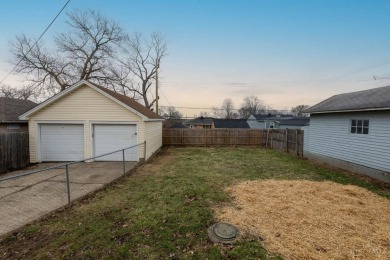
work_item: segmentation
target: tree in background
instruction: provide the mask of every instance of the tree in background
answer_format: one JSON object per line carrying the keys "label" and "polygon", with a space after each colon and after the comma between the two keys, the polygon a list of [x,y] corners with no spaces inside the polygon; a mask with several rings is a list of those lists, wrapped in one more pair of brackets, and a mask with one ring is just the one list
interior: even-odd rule
{"label": "tree in background", "polygon": [[229,98],[224,100],[221,107],[220,108],[214,107],[213,106],[213,111],[214,117],[226,119],[234,119],[238,118],[238,114],[234,106],[234,102]]}
{"label": "tree in background", "polygon": [[115,55],[117,47],[123,41],[125,36],[120,26],[115,22],[109,20],[98,13],[93,11],[76,11],[68,14],[68,19],[67,23],[71,30],[66,33],[60,33],[55,38],[55,47],[51,50],[45,48],[43,43],[39,42],[34,45],[35,40],[29,38],[25,35],[17,36],[15,41],[12,44],[12,51],[16,65],[16,72],[24,74],[30,83],[29,86],[33,91],[39,94],[54,94],[64,90],[71,85],[82,79],[90,80],[99,83],[110,80],[110,76],[109,69],[115,60]]}
{"label": "tree in background", "polygon": [[179,122],[181,122],[181,120],[183,117],[182,113],[177,110],[172,106],[168,106],[170,107],[160,107],[159,109],[159,113],[163,118],[164,116],[165,120],[163,126],[164,127],[170,127],[175,124]]}
{"label": "tree in background", "polygon": [[239,117],[243,119],[245,119],[249,118],[249,116],[253,114],[264,113],[266,112],[266,107],[263,101],[258,98],[255,96],[244,97],[243,103],[242,103],[238,112],[239,112]]}
{"label": "tree in background", "polygon": [[147,108],[151,108],[156,101],[157,97],[151,97],[149,94],[152,84],[156,78],[156,74],[161,62],[162,58],[166,56],[167,52],[167,46],[164,37],[159,33],[152,33],[149,40],[144,38],[141,33],[136,33],[126,39],[123,50],[125,59],[120,63],[125,69],[125,74],[121,73],[118,69],[112,71],[117,76],[118,82],[118,86],[122,88],[122,93],[130,92],[142,98],[144,103]]}
{"label": "tree in background", "polygon": [[17,88],[13,88],[9,86],[5,85],[4,85],[0,87],[0,96],[9,98],[26,100],[30,99],[34,99],[35,101],[36,97],[34,92],[31,88],[27,87]]}
{"label": "tree in background", "polygon": [[292,108],[291,111],[294,115],[298,116],[302,116],[306,113],[303,113],[304,110],[310,107],[307,105],[299,105],[297,106]]}
{"label": "tree in background", "polygon": [[47,49],[42,42],[38,42],[24,35],[18,36],[11,44],[11,51],[14,57],[15,71],[26,76],[28,83],[27,88],[37,96],[49,96],[64,90],[73,84],[83,79],[107,86],[115,91],[119,92],[137,99],[142,99],[146,107],[150,108],[156,99],[150,100],[150,87],[155,79],[156,70],[165,54],[167,49],[165,39],[159,34],[153,33],[150,40],[144,39],[141,34],[137,33],[129,37],[117,23],[92,10],[86,11],[80,11],[76,10],[68,14],[68,19],[67,23],[70,28],[69,32],[58,34],[55,38],[53,49]]}
{"label": "tree in background", "polygon": [[[199,117],[210,117],[210,114],[209,113],[205,111],[201,111],[199,115]],[[194,116],[195,118],[198,116]]]}
{"label": "tree in background", "polygon": [[177,120],[178,119],[182,119],[183,116],[182,113],[177,110],[172,106],[167,106],[169,107],[160,107],[159,110],[160,115],[166,119],[173,119]]}

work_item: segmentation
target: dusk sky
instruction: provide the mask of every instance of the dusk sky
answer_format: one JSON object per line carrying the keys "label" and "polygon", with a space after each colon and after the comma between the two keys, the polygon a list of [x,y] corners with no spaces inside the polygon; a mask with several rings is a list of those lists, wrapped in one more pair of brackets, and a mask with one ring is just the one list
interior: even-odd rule
{"label": "dusk sky", "polygon": [[[168,56],[162,61],[160,74],[161,78],[160,104],[178,107],[207,107],[220,106],[224,98],[232,98],[237,108],[245,96],[256,96],[275,109],[287,109],[300,104],[312,105],[335,94],[373,88],[390,84],[390,1],[327,0],[289,1],[242,1],[210,1],[195,0],[167,1],[72,0],[66,9],[43,37],[45,44],[51,44],[54,34],[67,31],[65,14],[75,9],[93,9],[118,22],[129,33],[137,31],[147,35],[154,31],[158,31],[165,35],[168,42]],[[22,33],[37,38],[63,6],[67,0],[2,0],[0,11],[1,36],[0,41],[0,80],[12,69],[9,42]],[[14,86],[23,85],[20,77],[12,74],[4,83]],[[192,116],[201,110],[181,110],[186,116]]]}

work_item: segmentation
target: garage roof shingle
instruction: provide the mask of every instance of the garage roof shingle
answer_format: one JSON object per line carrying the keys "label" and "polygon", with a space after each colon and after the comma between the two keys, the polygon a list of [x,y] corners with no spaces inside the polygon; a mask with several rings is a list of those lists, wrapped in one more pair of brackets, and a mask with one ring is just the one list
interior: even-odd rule
{"label": "garage roof shingle", "polygon": [[150,119],[163,119],[161,116],[142,105],[132,98],[126,96],[113,91],[105,87],[96,84],[91,82],[88,83],[90,83],[101,90],[118,100],[128,106],[132,108],[138,112],[144,115]]}
{"label": "garage roof shingle", "polygon": [[353,111],[365,110],[380,109],[390,109],[390,86],[381,87],[372,89],[354,92],[335,95],[311,107],[303,112],[310,113],[319,113],[332,112]]}

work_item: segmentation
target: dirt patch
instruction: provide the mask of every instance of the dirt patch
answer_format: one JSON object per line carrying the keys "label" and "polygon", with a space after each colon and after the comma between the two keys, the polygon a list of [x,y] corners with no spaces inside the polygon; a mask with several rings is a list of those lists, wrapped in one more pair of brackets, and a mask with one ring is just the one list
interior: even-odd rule
{"label": "dirt patch", "polygon": [[252,235],[261,236],[268,250],[278,252],[288,259],[390,259],[390,201],[359,187],[328,182],[296,181],[283,181],[269,180],[267,181],[251,181],[239,184],[225,190],[234,197],[233,205],[227,205],[215,209],[218,220],[230,223],[239,227],[241,231]]}

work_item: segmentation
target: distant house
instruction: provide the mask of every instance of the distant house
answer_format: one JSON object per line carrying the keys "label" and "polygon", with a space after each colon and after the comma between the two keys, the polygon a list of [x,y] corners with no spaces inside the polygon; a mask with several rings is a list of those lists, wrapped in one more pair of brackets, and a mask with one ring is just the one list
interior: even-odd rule
{"label": "distant house", "polygon": [[213,118],[209,117],[205,117],[201,116],[201,117],[196,118],[188,121],[183,124],[188,128],[209,129],[214,128],[213,122]]}
{"label": "distant house", "polygon": [[283,115],[261,114],[252,114],[247,120],[248,125],[252,128],[259,129],[277,128],[286,129],[300,129],[304,126],[309,124],[310,120],[310,117],[296,117],[292,115]]}
{"label": "distant house", "polygon": [[305,111],[311,114],[310,126],[304,127],[305,132],[304,137],[304,155],[309,158],[321,161],[337,167],[361,173],[388,182],[390,182],[390,96],[390,86],[355,92],[336,95],[329,98],[313,106]]}
{"label": "distant house", "polygon": [[28,100],[12,99],[13,98],[0,97],[0,133],[15,132],[28,132],[28,120],[19,120],[19,116],[25,112],[36,106],[37,104],[33,102]]}
{"label": "distant house", "polygon": [[250,128],[248,124],[246,119],[220,119],[208,117],[199,117],[194,119],[193,119],[186,122],[184,124],[187,128],[200,129],[207,129],[226,128]]}

